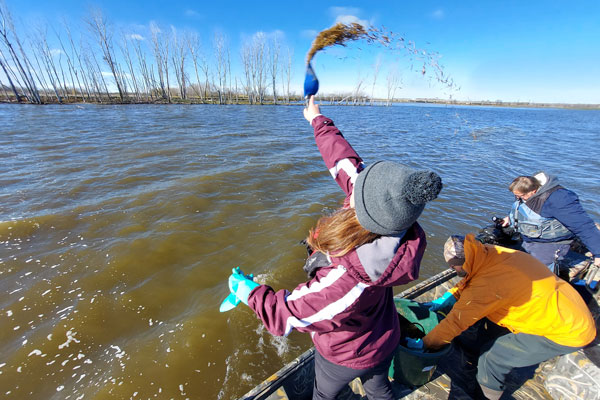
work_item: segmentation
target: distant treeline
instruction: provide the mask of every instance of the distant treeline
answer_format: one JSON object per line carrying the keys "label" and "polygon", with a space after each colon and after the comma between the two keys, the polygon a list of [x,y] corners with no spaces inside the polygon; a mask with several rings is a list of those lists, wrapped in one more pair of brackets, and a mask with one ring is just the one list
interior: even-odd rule
{"label": "distant treeline", "polygon": [[[70,22],[64,21],[56,26],[28,27],[26,34],[18,33],[6,4],[2,1],[0,5],[0,83],[3,101],[35,104],[84,102],[99,103],[158,103],[271,104],[301,102],[301,96],[290,89],[293,50],[282,44],[278,37],[259,32],[243,44],[238,57],[232,57],[226,36],[217,32],[212,38],[210,52],[203,51],[198,33],[189,31],[181,32],[174,28],[162,29],[154,23],[150,23],[149,38],[125,32],[116,33],[101,11],[93,9],[83,21],[84,28],[79,35],[73,35]],[[364,94],[365,83],[361,81],[351,93],[325,96],[327,100],[344,104],[373,104],[372,97]],[[396,73],[388,77],[388,97],[384,102],[390,105],[399,86],[399,79]],[[234,60],[238,61],[239,72],[237,76],[231,73]]]}

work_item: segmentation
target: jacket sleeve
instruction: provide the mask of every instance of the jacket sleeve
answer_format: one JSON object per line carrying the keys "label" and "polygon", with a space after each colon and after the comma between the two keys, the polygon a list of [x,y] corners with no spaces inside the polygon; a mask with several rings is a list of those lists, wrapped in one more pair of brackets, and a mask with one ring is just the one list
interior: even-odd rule
{"label": "jacket sleeve", "polygon": [[254,289],[249,296],[248,305],[261,320],[269,332],[278,336],[287,336],[294,329],[303,332],[329,332],[340,326],[344,321],[352,316],[352,306],[361,294],[366,286],[351,279],[344,267],[339,266],[335,268],[328,268],[310,281],[300,285],[292,292],[285,290],[275,291],[268,286],[262,285]]}
{"label": "jacket sleeve", "polygon": [[343,190],[348,197],[351,193],[358,173],[364,169],[364,165],[361,159],[339,130],[334,124],[332,120],[324,116],[320,115],[313,119],[312,124],[314,131],[315,140],[326,166],[334,179]]}
{"label": "jacket sleeve", "polygon": [[574,192],[566,189],[556,190],[556,191],[550,195],[542,207],[541,214],[544,217],[548,217],[555,218],[568,228],[573,234],[577,235],[595,257],[600,257],[600,231],[581,205],[577,196]]}
{"label": "jacket sleeve", "polygon": [[452,293],[459,299],[445,318],[431,331],[422,339],[426,348],[431,348],[435,349],[450,343],[453,339],[475,323],[488,315],[499,306],[499,301],[497,296],[493,293],[490,294],[490,289],[488,285],[487,289],[482,287],[479,291],[474,288],[465,288],[464,290]]}

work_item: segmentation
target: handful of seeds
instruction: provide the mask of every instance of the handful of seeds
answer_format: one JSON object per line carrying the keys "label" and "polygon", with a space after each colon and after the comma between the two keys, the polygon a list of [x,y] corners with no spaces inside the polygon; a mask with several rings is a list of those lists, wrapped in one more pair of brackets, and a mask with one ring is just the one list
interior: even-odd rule
{"label": "handful of seeds", "polygon": [[[307,64],[309,64],[317,52],[327,47],[337,45],[346,46],[347,42],[361,39],[365,40],[368,44],[374,44],[382,46],[390,51],[402,53],[408,56],[411,70],[417,69],[424,76],[428,70],[434,74],[433,78],[450,89],[458,89],[451,78],[444,73],[443,68],[438,62],[440,57],[438,53],[433,53],[416,47],[414,41],[405,41],[403,36],[390,31],[388,32],[385,28],[365,27],[358,23],[338,23],[330,28],[320,32],[315,39],[307,55]],[[422,64],[422,67],[415,68],[414,63]]]}
{"label": "handful of seeds", "polygon": [[335,45],[340,45],[345,46],[346,42],[364,38],[369,42],[372,42],[378,39],[371,32],[358,23],[352,23],[348,24],[338,23],[336,25],[319,33],[313,43],[311,48],[308,53],[307,58],[307,63],[309,63],[317,52],[327,47]]}

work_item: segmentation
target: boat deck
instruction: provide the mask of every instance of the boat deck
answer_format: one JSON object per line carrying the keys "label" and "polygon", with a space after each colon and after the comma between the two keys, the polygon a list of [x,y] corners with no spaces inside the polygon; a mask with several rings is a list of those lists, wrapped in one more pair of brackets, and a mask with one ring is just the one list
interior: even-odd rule
{"label": "boat deck", "polygon": [[[514,369],[507,379],[507,388],[501,399],[531,400],[574,399],[600,399],[600,340],[598,335],[593,343],[579,351],[552,359],[533,367]],[[419,387],[410,387],[391,381],[396,398],[413,400],[420,399],[474,399],[481,398],[477,391],[478,385],[475,379],[475,368],[471,368],[463,361],[463,357],[458,347],[452,347],[451,352],[440,361],[431,381]],[[310,349],[241,398],[245,400],[298,400],[311,399],[314,374],[314,349]],[[448,270],[403,292],[397,296],[423,302],[430,301],[440,296],[457,283],[459,279],[452,270]],[[358,377],[337,398],[341,400],[349,400],[368,399]],[[600,326],[600,291],[597,291],[588,304],[596,323],[597,331]]]}

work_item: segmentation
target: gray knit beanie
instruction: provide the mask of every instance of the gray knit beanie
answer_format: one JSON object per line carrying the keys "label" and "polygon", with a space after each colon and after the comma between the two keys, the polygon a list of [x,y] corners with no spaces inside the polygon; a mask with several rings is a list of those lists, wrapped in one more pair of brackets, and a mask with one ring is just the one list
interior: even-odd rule
{"label": "gray knit beanie", "polygon": [[392,235],[399,234],[408,228],[415,222],[422,212],[426,203],[436,198],[442,188],[441,178],[434,171],[418,171],[398,163],[387,161],[379,161],[369,166],[358,175],[354,188],[354,195],[356,214],[360,225],[371,232],[383,235]]}

